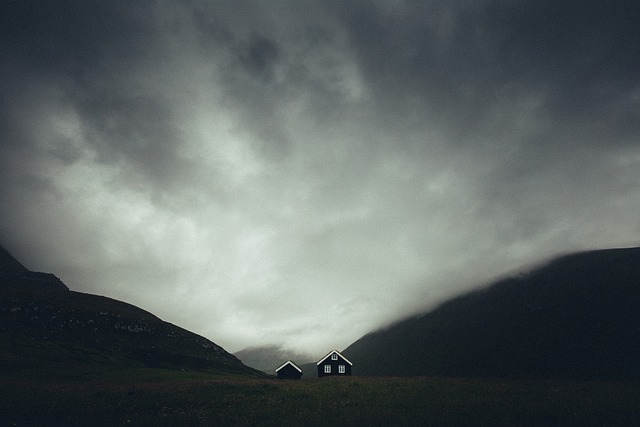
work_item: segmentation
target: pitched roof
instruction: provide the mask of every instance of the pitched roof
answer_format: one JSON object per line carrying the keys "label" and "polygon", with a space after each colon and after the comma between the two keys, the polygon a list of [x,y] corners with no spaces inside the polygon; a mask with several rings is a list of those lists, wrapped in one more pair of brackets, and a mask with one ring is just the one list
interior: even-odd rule
{"label": "pitched roof", "polygon": [[283,368],[288,364],[295,368],[295,369],[301,373],[302,373],[302,369],[298,367],[295,363],[290,360],[287,361],[275,370],[277,372]]}
{"label": "pitched roof", "polygon": [[337,350],[333,350],[330,352],[316,363],[319,365],[330,356],[335,353],[336,354],[352,366],[353,365],[352,362],[351,362],[339,352]]}

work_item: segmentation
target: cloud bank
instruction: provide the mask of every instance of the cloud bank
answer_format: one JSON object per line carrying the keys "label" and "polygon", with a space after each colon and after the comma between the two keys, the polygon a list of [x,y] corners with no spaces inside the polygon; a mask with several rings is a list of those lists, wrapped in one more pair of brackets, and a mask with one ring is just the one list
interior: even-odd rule
{"label": "cloud bank", "polygon": [[423,2],[171,1],[104,2],[98,1],[7,1],[0,8],[0,240],[30,269],[55,272],[73,290],[102,294],[130,302],[208,338],[232,351],[261,344],[278,344],[319,355],[346,346],[369,330],[427,307],[503,273],[571,250],[638,245],[640,230],[640,35],[635,22],[640,6],[627,1],[429,1]]}

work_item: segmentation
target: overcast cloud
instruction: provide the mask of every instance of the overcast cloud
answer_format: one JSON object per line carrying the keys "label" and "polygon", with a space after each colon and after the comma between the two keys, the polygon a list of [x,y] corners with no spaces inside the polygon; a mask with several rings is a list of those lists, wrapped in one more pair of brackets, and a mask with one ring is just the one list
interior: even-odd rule
{"label": "overcast cloud", "polygon": [[280,344],[317,355],[345,347],[363,334],[503,274],[571,250],[640,245],[640,3],[632,1],[557,0],[310,1],[7,1],[0,8],[0,242],[30,269],[56,273],[71,289],[125,300],[206,337],[232,351],[261,344]]}

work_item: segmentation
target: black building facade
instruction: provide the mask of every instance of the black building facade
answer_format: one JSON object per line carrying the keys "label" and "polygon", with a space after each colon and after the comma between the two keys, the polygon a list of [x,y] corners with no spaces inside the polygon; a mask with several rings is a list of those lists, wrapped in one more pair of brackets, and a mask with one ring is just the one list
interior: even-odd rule
{"label": "black building facade", "polygon": [[352,363],[335,349],[325,356],[317,363],[318,377],[333,376],[350,376],[352,371]]}
{"label": "black building facade", "polygon": [[300,368],[294,363],[290,360],[289,360],[276,369],[276,375],[278,379],[291,379],[298,380],[302,378],[303,372],[301,368]]}

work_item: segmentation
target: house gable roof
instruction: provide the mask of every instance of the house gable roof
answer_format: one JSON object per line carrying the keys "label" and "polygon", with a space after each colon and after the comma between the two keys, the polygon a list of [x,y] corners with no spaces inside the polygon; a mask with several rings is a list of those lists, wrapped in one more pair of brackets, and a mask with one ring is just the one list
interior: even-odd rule
{"label": "house gable roof", "polygon": [[319,361],[318,360],[317,365],[319,365],[323,362],[329,357],[333,354],[336,354],[350,365],[352,366],[353,365],[352,362],[351,362],[339,352],[337,350],[333,350],[330,352]]}
{"label": "house gable roof", "polygon": [[290,360],[288,360],[275,370],[276,372],[276,373],[286,366],[286,365],[290,365],[294,368],[299,372],[301,373],[303,372],[301,368],[300,368],[294,363]]}

